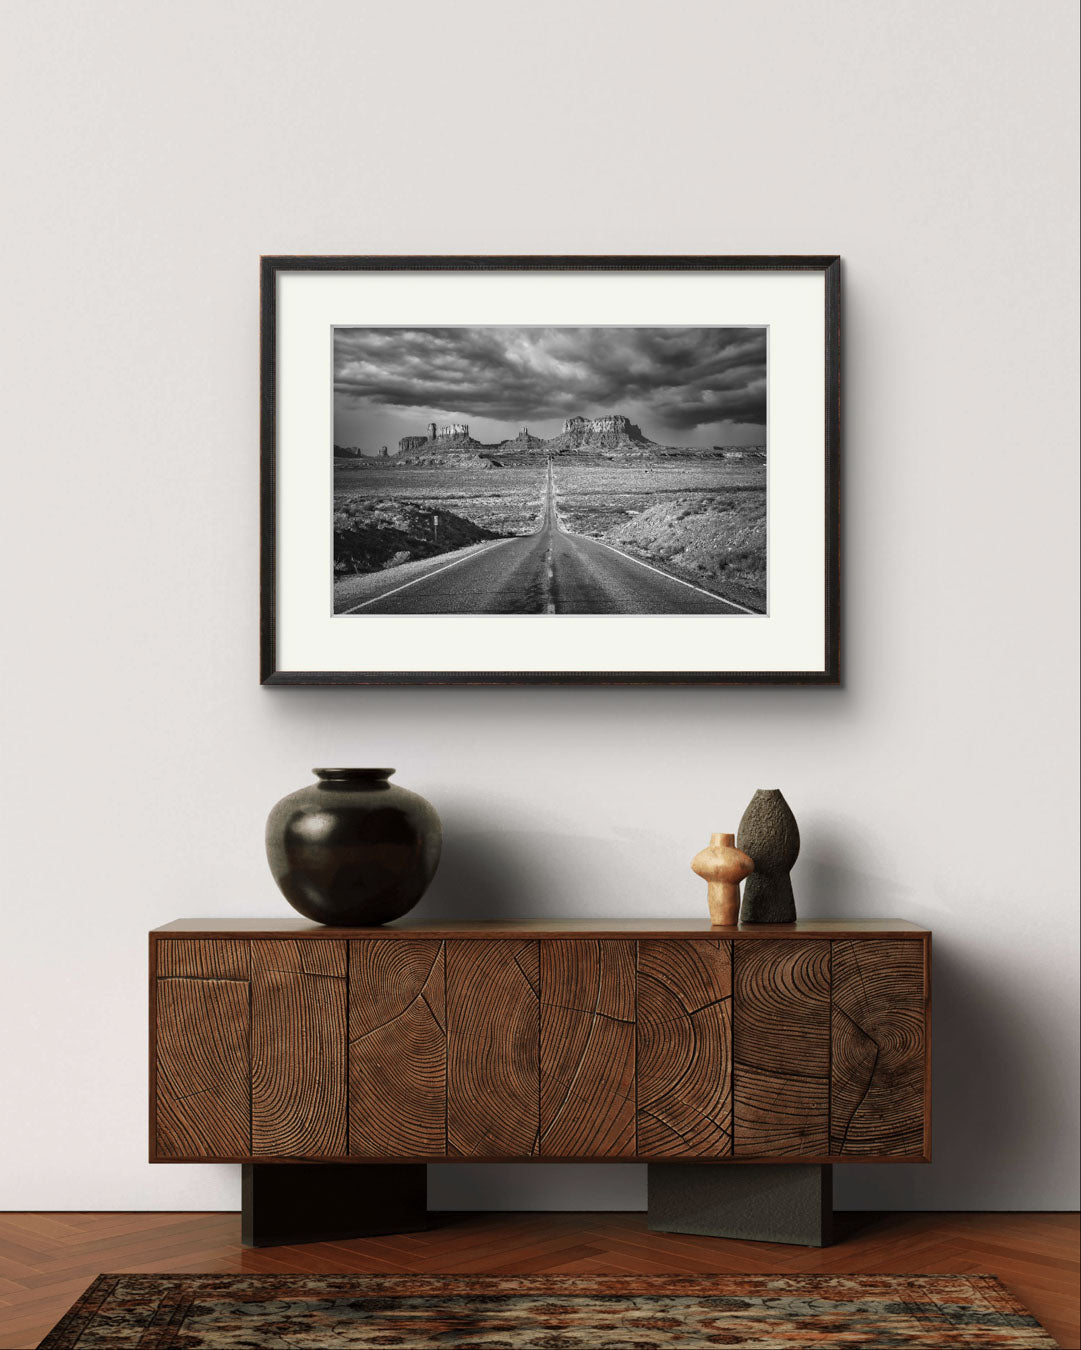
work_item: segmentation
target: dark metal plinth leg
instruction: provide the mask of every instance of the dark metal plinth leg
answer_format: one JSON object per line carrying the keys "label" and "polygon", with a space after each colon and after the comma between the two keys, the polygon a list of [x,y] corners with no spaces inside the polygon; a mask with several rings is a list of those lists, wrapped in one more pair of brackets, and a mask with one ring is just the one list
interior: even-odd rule
{"label": "dark metal plinth leg", "polygon": [[427,1225],[426,1165],[420,1164],[326,1164],[247,1164],[242,1167],[242,1242],[249,1247],[294,1244],[423,1230]]}
{"label": "dark metal plinth leg", "polygon": [[651,1230],[817,1246],[828,1246],[832,1240],[832,1169],[829,1165],[719,1164],[650,1164],[648,1168],[648,1225]]}

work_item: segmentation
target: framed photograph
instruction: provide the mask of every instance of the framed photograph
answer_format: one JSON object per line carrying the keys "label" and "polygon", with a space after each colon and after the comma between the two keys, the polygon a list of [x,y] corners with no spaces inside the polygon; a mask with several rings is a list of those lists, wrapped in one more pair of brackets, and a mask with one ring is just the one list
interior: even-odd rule
{"label": "framed photograph", "polygon": [[262,675],[265,685],[839,683],[839,259],[835,257],[332,257],[262,258]]}

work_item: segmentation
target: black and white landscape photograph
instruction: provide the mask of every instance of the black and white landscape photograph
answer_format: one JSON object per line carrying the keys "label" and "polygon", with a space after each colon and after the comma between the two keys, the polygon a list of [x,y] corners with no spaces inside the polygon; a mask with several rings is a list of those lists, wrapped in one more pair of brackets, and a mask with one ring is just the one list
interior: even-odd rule
{"label": "black and white landscape photograph", "polygon": [[767,613],[767,329],[763,327],[460,327],[438,328],[342,327],[334,329],[334,614],[758,615]]}

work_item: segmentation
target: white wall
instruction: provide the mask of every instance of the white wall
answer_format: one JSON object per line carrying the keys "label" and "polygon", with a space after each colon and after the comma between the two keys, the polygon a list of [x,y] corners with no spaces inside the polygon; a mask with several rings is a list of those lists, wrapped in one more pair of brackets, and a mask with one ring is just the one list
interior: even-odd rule
{"label": "white wall", "polygon": [[[5,720],[0,787],[4,945],[0,1208],[235,1208],[236,1169],[145,1165],[145,930],[180,915],[283,914],[261,852],[267,808],[319,763],[390,763],[443,812],[448,845],[427,914],[698,914],[705,896],[687,861],[713,830],[732,826],[756,786],[782,786],[806,841],[795,877],[804,915],[903,916],[935,929],[935,1164],[839,1169],[841,1206],[1063,1208],[1077,1205],[1074,502],[1076,494],[1074,4],[1013,2],[580,4],[73,3],[9,0],[0,18],[8,206],[3,271]],[[257,260],[259,253],[410,252],[840,252],[846,260],[845,686],[842,690],[758,689],[263,690],[257,686]],[[436,1204],[639,1206],[640,1169],[491,1169],[433,1176]]]}

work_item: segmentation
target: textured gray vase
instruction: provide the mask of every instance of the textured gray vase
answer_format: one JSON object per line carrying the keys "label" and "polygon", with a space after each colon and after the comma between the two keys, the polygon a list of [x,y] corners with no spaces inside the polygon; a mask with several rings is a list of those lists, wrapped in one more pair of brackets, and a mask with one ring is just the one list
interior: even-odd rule
{"label": "textured gray vase", "polygon": [[790,923],[796,920],[796,912],[790,876],[790,871],[799,854],[800,840],[797,822],[779,789],[757,790],[743,814],[738,828],[737,847],[749,855],[755,864],[755,870],[745,881],[740,916],[740,923]]}

